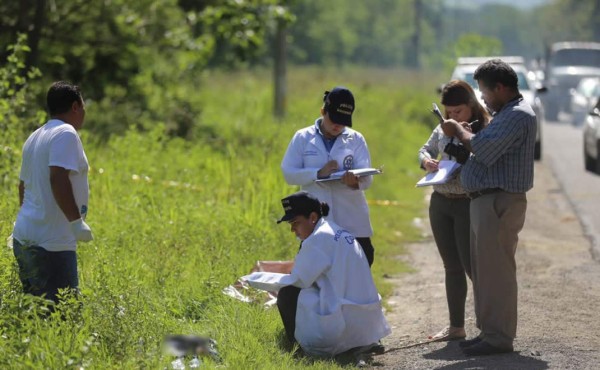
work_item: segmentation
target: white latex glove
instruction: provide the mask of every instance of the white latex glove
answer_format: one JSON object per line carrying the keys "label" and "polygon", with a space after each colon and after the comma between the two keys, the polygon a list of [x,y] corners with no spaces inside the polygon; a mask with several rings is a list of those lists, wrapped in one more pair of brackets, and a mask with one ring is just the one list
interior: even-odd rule
{"label": "white latex glove", "polygon": [[82,218],[77,219],[77,220],[70,222],[70,227],[72,231],[75,236],[77,241],[88,242],[94,239],[93,237],[91,229],[83,220]]}

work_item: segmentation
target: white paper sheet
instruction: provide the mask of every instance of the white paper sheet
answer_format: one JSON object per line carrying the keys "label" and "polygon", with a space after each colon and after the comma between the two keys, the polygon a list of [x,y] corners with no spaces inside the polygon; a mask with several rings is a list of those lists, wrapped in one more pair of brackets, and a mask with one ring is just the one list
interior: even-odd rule
{"label": "white paper sheet", "polygon": [[[352,169],[348,171],[360,177],[371,175],[375,175],[383,173],[382,169],[370,168],[364,168],[362,169]],[[346,169],[341,171],[338,171],[331,174],[328,178],[320,179],[315,180],[315,182],[320,182],[338,180],[346,173]]]}
{"label": "white paper sheet", "polygon": [[458,169],[461,165],[455,161],[445,160],[441,160],[438,164],[438,171],[434,172],[428,173],[420,180],[417,182],[416,186],[419,187],[445,183],[452,178],[452,175],[456,169]]}
{"label": "white paper sheet", "polygon": [[247,282],[251,287],[262,290],[274,292],[279,291],[280,288],[291,285],[296,282],[297,279],[293,277],[289,274],[275,273],[269,272],[254,272],[254,273],[241,277],[241,279]]}

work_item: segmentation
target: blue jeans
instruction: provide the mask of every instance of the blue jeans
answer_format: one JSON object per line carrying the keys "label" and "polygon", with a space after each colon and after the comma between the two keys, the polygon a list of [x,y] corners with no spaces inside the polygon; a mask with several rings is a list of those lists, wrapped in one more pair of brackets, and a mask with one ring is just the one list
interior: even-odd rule
{"label": "blue jeans", "polygon": [[45,298],[58,302],[57,295],[59,289],[69,288],[74,290],[78,290],[78,281],[77,258],[75,251],[68,251],[52,252],[38,246],[23,246],[18,240],[13,239],[13,251],[19,267],[19,277],[22,283],[24,292],[37,296],[45,296]]}

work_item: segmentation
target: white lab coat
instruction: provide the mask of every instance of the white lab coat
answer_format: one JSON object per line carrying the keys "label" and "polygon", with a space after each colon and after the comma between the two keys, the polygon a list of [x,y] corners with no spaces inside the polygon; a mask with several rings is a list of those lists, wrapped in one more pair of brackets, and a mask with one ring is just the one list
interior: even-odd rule
{"label": "white lab coat", "polygon": [[329,154],[317,129],[321,118],[318,118],[314,125],[297,131],[290,142],[281,164],[282,169],[286,182],[291,185],[300,185],[302,189],[317,197],[322,202],[326,202],[330,207],[330,219],[347,230],[356,237],[371,237],[373,232],[369,216],[369,211],[364,191],[372,184],[372,176],[361,177],[359,181],[359,189],[352,189],[339,181],[315,182],[317,178],[317,173],[328,161],[333,159],[337,161],[339,170],[366,168],[371,167],[370,154],[364,137],[358,132],[348,127],[344,131],[336,140]]}
{"label": "white lab coat", "polygon": [[392,332],[383,314],[380,297],[375,286],[368,263],[362,249],[353,236],[334,223],[321,218],[317,223],[313,233],[303,241],[302,246],[296,257],[291,274],[256,272],[242,278],[254,287],[267,290],[277,290],[283,286],[293,285],[301,288],[297,304],[295,337],[303,350],[312,355],[325,356],[333,356],[353,348],[373,344]]}

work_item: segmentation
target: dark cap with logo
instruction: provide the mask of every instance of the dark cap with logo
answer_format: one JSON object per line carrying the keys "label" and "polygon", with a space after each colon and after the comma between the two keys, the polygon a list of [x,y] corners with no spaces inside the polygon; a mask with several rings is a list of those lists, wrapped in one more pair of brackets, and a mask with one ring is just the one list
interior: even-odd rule
{"label": "dark cap with logo", "polygon": [[321,203],[317,198],[305,191],[299,191],[281,200],[283,208],[285,213],[281,219],[276,222],[279,223],[291,220],[297,216],[302,215],[308,217],[313,212],[317,212],[320,216],[321,212]]}
{"label": "dark cap with logo", "polygon": [[350,90],[344,87],[338,86],[331,90],[324,93],[323,101],[325,102],[324,108],[332,122],[338,124],[350,127],[352,126],[352,114],[355,108],[355,103],[353,95]]}

